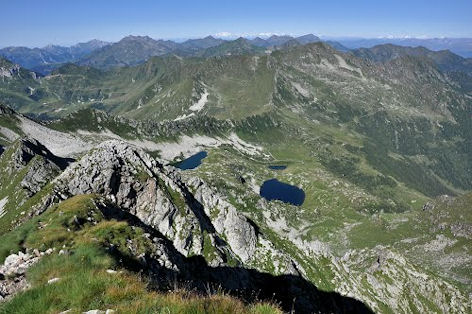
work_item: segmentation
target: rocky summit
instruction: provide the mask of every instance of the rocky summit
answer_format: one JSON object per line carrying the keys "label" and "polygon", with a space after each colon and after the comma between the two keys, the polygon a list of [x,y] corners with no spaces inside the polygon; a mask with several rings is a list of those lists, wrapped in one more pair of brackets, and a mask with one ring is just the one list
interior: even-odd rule
{"label": "rocky summit", "polygon": [[[300,36],[265,33],[250,35],[223,33],[210,37],[171,40],[131,35],[113,43],[95,40],[66,47],[51,45],[40,48],[10,47],[0,48],[0,313],[472,313],[472,59],[467,57],[469,39],[336,39],[310,34]],[[210,23],[213,9],[192,17]],[[125,27],[137,9],[136,5],[121,21]],[[91,20],[100,11],[90,10]],[[426,47],[409,46],[413,43],[424,43]],[[264,16],[278,5],[273,3]]]}

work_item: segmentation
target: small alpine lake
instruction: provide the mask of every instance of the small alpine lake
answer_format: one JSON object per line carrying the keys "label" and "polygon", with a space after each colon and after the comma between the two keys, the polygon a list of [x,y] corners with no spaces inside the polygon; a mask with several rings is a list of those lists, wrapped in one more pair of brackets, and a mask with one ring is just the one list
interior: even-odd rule
{"label": "small alpine lake", "polygon": [[175,167],[184,170],[194,169],[201,165],[203,159],[207,157],[208,153],[206,151],[202,151],[196,154],[195,154],[184,160],[175,164]]}
{"label": "small alpine lake", "polygon": [[302,205],[305,199],[305,192],[301,189],[295,186],[282,182],[281,182],[276,179],[270,179],[263,183],[260,189],[260,195],[269,201],[274,200],[278,200],[294,205],[298,206]]}
{"label": "small alpine lake", "polygon": [[288,167],[285,165],[269,165],[268,168],[272,170],[284,170]]}

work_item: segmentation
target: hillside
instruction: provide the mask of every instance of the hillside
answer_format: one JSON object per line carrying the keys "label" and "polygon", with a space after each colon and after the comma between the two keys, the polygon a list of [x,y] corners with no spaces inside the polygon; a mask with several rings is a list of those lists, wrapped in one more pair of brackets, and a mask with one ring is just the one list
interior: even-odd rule
{"label": "hillside", "polygon": [[398,46],[390,44],[373,46],[372,48],[362,48],[351,51],[354,55],[379,62],[391,61],[390,60],[403,56],[413,56],[427,58],[431,60],[442,70],[446,72],[463,72],[472,75],[472,59],[467,59],[453,53],[448,50],[436,51],[432,51],[422,47],[410,47]]}
{"label": "hillside", "polygon": [[[370,164],[408,184],[419,187],[413,178],[400,174],[414,165],[426,180],[429,192],[423,186],[420,190],[428,195],[456,193],[470,188],[471,182],[464,170],[471,164],[468,157],[470,139],[468,113],[471,109],[470,99],[454,86],[428,59],[407,56],[375,64],[348,55],[344,55],[323,44],[313,44],[288,49],[263,56],[234,56],[222,58],[194,59],[180,59],[172,56],[152,59],[142,66],[105,72],[73,66],[59,70],[52,75],[44,78],[37,92],[61,97],[51,104],[35,106],[35,110],[43,108],[53,114],[65,114],[81,108],[93,107],[134,119],[175,120],[181,122],[194,117],[210,116],[222,120],[244,121],[254,116],[267,115],[280,123],[291,125],[300,132],[310,134],[310,128],[318,128],[316,121],[329,128],[341,126],[358,137],[366,136],[368,144],[361,153],[366,155]],[[370,154],[378,148],[408,157],[402,160],[388,159],[381,160]],[[449,155],[450,145],[455,148],[456,156]],[[427,160],[418,160],[411,156],[424,155]],[[420,129],[421,133],[411,136],[414,129]],[[30,104],[27,108],[33,106],[34,101],[28,97]],[[438,145],[438,137],[446,140]],[[310,74],[316,68],[316,76]],[[347,157],[354,152],[346,152]],[[380,127],[385,131],[378,133]]]}
{"label": "hillside", "polygon": [[155,40],[147,36],[127,36],[118,42],[102,48],[93,52],[89,55],[79,60],[78,64],[91,66],[103,69],[120,66],[135,65],[146,61],[149,57],[154,56],[163,55],[172,51],[176,48],[177,44],[171,41]]}
{"label": "hillside", "polygon": [[320,38],[312,34],[307,34],[302,36],[296,37],[285,35],[273,35],[268,38],[264,39],[257,37],[250,41],[253,45],[266,48],[273,48],[280,47],[284,46],[287,42],[293,41],[303,45],[311,43],[320,42],[321,40]]}
{"label": "hillside", "polygon": [[338,39],[342,44],[351,49],[364,48],[370,48],[378,45],[391,44],[406,47],[419,47],[417,46],[425,47],[430,50],[438,51],[441,50],[448,50],[465,58],[472,58],[472,38],[456,38],[452,37],[434,38],[399,38],[354,38]]}

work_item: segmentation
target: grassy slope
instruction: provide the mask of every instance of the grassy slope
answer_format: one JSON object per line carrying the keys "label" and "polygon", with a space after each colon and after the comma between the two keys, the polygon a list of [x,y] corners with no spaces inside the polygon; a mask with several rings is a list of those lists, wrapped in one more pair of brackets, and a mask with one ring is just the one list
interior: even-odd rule
{"label": "grassy slope", "polygon": [[[132,228],[125,222],[106,220],[95,206],[93,194],[74,197],[51,208],[43,214],[27,222],[15,230],[3,236],[1,251],[4,258],[6,251],[16,252],[20,250],[37,248],[43,250],[52,247],[65,249],[69,253],[61,255],[55,253],[44,257],[27,272],[27,278],[31,285],[30,289],[16,296],[11,300],[1,305],[0,313],[53,313],[70,309],[75,313],[95,309],[113,309],[120,313],[146,313],[163,311],[175,313],[279,313],[277,307],[267,304],[245,305],[239,300],[220,294],[204,297],[182,290],[166,293],[148,291],[146,280],[127,270],[105,249],[111,245],[117,247],[121,254],[130,258],[136,258],[127,247],[127,241],[132,241],[136,246],[139,253],[147,251],[146,239],[143,235],[144,231],[139,228]],[[48,279],[60,277],[59,283],[47,284]],[[116,269],[116,273],[109,273],[106,269]],[[93,217],[94,224],[87,221],[88,217]],[[16,242],[16,247],[11,246]]]}
{"label": "grassy slope", "polygon": [[[265,111],[264,106],[270,102],[270,94],[273,89],[273,70],[268,69],[266,61],[267,57],[236,56],[232,58],[187,59],[183,60],[176,57],[151,58],[147,63],[136,67],[127,67],[104,72],[85,67],[67,65],[55,71],[49,76],[32,82],[24,79],[11,79],[0,83],[0,92],[3,91],[2,101],[20,111],[35,114],[46,114],[51,117],[63,116],[84,107],[93,107],[139,119],[173,119],[181,115],[190,113],[188,108],[199,100],[205,88],[210,93],[208,110],[211,114],[221,118],[233,118],[237,119]],[[37,97],[33,97],[24,91],[30,85],[40,91]]]}

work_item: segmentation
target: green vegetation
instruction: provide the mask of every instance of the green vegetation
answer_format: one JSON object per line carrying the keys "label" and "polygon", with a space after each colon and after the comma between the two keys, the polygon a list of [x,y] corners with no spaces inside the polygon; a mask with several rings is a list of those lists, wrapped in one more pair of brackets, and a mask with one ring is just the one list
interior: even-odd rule
{"label": "green vegetation", "polygon": [[55,121],[48,125],[50,127],[56,130],[64,132],[72,132],[82,130],[92,132],[97,132],[97,133],[110,131],[124,138],[134,138],[137,136],[135,130],[130,125],[120,121],[118,118],[111,117],[102,112],[86,108],[71,114],[63,119]]}
{"label": "green vegetation", "polygon": [[[275,306],[267,304],[244,305],[241,301],[220,293],[206,297],[182,290],[166,293],[153,292],[148,289],[146,280],[125,269],[121,265],[107,249],[110,245],[117,248],[120,253],[130,259],[150,248],[142,229],[133,227],[122,221],[106,220],[94,204],[96,196],[90,195],[79,195],[54,206],[43,214],[27,222],[17,229],[3,236],[1,252],[4,257],[7,250],[13,251],[36,248],[42,250],[49,248],[62,248],[69,253],[58,255],[57,252],[49,256],[45,256],[27,272],[27,278],[31,285],[30,289],[21,293],[8,302],[1,305],[0,313],[52,313],[70,309],[75,313],[95,309],[113,309],[120,313],[143,313],[167,311],[173,313],[280,313]],[[136,252],[131,253],[127,247],[130,242],[134,245]],[[61,278],[58,282],[47,284],[51,278]],[[107,269],[116,269],[116,272],[107,272]]]}
{"label": "green vegetation", "polygon": [[19,122],[17,118],[11,115],[0,115],[0,126],[7,128],[15,132],[19,135],[23,134],[22,133],[21,129],[17,126]]}

